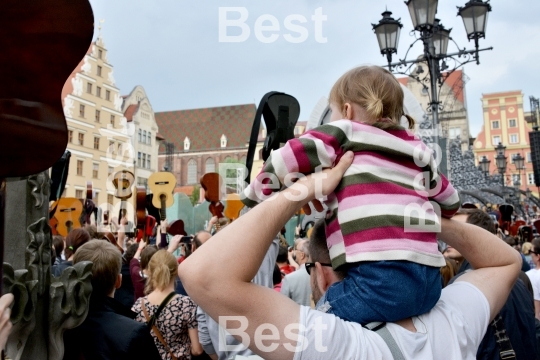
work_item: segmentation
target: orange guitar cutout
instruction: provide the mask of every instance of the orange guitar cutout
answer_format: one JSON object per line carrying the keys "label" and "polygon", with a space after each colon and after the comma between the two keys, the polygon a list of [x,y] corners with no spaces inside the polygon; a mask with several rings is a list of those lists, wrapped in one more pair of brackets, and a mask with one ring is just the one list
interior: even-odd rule
{"label": "orange guitar cutout", "polygon": [[240,216],[240,212],[244,207],[245,206],[240,199],[240,196],[237,194],[228,194],[226,198],[226,208],[224,212],[224,214],[231,222],[235,220]]}
{"label": "orange guitar cutout", "polygon": [[73,198],[60,198],[53,205],[56,209],[54,217],[55,217],[57,221],[56,230],[62,236],[66,237],[71,230],[77,228],[81,228],[80,218],[83,211],[83,207],[82,203],[79,199]]}

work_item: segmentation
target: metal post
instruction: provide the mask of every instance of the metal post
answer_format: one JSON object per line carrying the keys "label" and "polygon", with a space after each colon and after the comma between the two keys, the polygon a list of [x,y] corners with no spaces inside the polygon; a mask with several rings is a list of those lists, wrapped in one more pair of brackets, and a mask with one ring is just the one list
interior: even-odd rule
{"label": "metal post", "polygon": [[432,115],[432,126],[433,132],[432,137],[434,142],[437,146],[436,150],[436,158],[441,160],[440,163],[440,171],[447,175],[446,162],[442,157],[445,152],[442,150],[439,131],[439,101],[437,87],[438,89],[437,83],[439,76],[439,61],[435,56],[435,47],[434,47],[432,34],[427,30],[422,33],[422,40],[424,44],[424,55],[427,60],[430,74],[431,98],[430,106]]}

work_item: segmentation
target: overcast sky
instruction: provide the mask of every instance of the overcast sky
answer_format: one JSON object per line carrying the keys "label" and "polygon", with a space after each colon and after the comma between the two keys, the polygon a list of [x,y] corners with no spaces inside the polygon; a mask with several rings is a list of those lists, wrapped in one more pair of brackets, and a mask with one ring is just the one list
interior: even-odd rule
{"label": "overcast sky", "polygon": [[[368,0],[202,0],[90,0],[97,25],[103,18],[102,35],[107,48],[109,61],[114,67],[114,76],[122,94],[128,94],[136,84],[143,86],[155,111],[175,110],[252,103],[258,104],[262,96],[269,91],[282,91],[294,96],[299,100],[302,110],[300,120],[307,120],[319,99],[327,94],[337,78],[350,68],[362,64],[385,64],[370,24],[379,22],[386,7],[403,23],[398,55],[401,59],[414,39],[409,33],[412,29],[412,23],[406,6],[402,0],[372,1]],[[472,137],[477,136],[482,124],[481,96],[485,93],[513,90],[520,90],[525,94],[524,109],[529,111],[529,96],[540,97],[540,68],[538,61],[540,53],[540,2],[532,0],[493,0],[487,28],[487,37],[480,42],[481,47],[494,47],[493,51],[481,52],[480,65],[473,63],[465,65],[464,71],[470,79],[466,85],[466,94]],[[245,23],[250,29],[250,37],[242,42],[220,42],[219,7],[241,7],[248,16]],[[475,45],[467,41],[462,21],[457,15],[456,6],[463,6],[466,0],[440,1],[438,16],[447,28],[454,28],[451,35],[461,48],[471,48]],[[280,28],[278,40],[271,43],[262,43],[255,34],[255,22],[262,15],[271,15],[278,19]],[[307,18],[307,23],[292,22],[297,26],[302,24],[305,41],[291,44],[284,36],[289,34],[298,39],[301,33],[286,30],[284,22],[290,15],[299,15]],[[317,35],[317,23],[311,19],[319,7],[327,18],[325,22],[318,21],[320,31]],[[411,51],[409,57],[417,57],[421,52],[421,45],[417,44]],[[239,36],[243,30],[231,27],[226,33],[230,36]],[[227,19],[237,19],[242,14],[230,12]],[[455,45],[450,44],[449,52],[456,51]]]}

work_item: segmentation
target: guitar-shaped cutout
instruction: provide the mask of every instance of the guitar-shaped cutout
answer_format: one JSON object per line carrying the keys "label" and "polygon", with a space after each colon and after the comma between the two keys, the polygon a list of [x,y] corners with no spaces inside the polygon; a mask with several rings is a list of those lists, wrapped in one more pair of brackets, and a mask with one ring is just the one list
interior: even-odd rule
{"label": "guitar-shaped cutout", "polygon": [[[135,177],[133,173],[127,170],[122,170],[115,173],[112,181],[114,186],[116,190],[114,196],[121,200],[120,208],[118,216],[116,225],[119,226],[122,218],[128,216],[127,207],[127,200],[132,197],[133,194],[132,187],[135,180]],[[125,232],[131,232],[134,230],[129,222]]]}
{"label": "guitar-shaped cutout", "polygon": [[210,203],[209,208],[210,213],[218,218],[218,221],[215,226],[217,231],[221,230],[220,229],[220,224],[219,219],[223,218],[224,205],[220,200],[220,192],[221,178],[218,173],[207,173],[200,179],[200,183],[205,192],[205,200]]}
{"label": "guitar-shaped cutout", "polygon": [[176,178],[173,173],[167,172],[156,172],[151,175],[148,179],[148,186],[153,194],[152,202],[153,206],[160,210],[160,217],[161,221],[166,220],[166,208],[174,205],[173,192],[176,186]]}
{"label": "guitar-shaped cutout", "polygon": [[181,235],[186,236],[187,234],[184,228],[184,224],[183,220],[179,219],[174,221],[169,225],[167,227],[167,233],[172,236],[179,235]]}
{"label": "guitar-shaped cutout", "polygon": [[81,228],[80,218],[83,211],[83,207],[82,203],[80,199],[72,198],[60,198],[55,204],[56,210],[54,216],[59,224],[56,225],[56,229],[59,234],[66,237],[71,230],[77,228]]}
{"label": "guitar-shaped cutout", "polygon": [[243,209],[245,205],[244,205],[240,199],[240,196],[237,194],[228,194],[226,198],[226,207],[224,213],[225,217],[226,217],[232,222],[237,219],[240,215],[241,210]]}
{"label": "guitar-shaped cutout", "polygon": [[84,220],[84,224],[86,224],[90,225],[91,223],[91,216],[93,213],[95,217],[95,221],[97,224],[97,214],[96,207],[93,201],[94,195],[94,194],[91,181],[87,181],[87,186],[86,199],[84,203],[84,217],[83,215]]}

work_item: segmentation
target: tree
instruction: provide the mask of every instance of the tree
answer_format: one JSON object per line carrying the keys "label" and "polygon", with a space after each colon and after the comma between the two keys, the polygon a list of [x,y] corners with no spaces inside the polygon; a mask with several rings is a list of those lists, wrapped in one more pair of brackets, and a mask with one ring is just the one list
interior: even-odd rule
{"label": "tree", "polygon": [[199,203],[200,195],[200,189],[201,189],[200,185],[195,185],[191,195],[190,196],[190,200],[193,206],[195,206]]}

